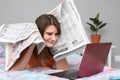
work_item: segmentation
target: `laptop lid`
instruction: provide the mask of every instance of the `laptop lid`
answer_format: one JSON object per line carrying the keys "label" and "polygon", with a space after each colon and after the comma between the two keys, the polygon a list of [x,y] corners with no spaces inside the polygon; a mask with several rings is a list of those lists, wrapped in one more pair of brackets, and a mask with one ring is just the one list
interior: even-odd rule
{"label": "laptop lid", "polygon": [[110,42],[108,43],[103,43],[91,44],[87,44],[85,49],[84,53],[80,66],[78,73],[78,77],[88,77],[95,74],[102,72],[106,63],[107,59],[111,46],[112,43]]}

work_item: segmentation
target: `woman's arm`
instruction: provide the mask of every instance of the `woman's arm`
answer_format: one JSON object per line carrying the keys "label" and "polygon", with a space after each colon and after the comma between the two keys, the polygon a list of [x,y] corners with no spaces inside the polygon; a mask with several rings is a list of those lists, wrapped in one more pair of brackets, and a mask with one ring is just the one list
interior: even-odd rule
{"label": "woman's arm", "polygon": [[66,59],[67,58],[65,58],[57,62],[56,63],[56,69],[58,69],[68,71],[69,69],[69,65]]}
{"label": "woman's arm", "polygon": [[31,56],[35,47],[35,44],[33,44],[31,45],[22,52],[23,55],[21,56],[20,57],[15,63],[9,70],[9,71],[13,71],[24,70],[27,66]]}

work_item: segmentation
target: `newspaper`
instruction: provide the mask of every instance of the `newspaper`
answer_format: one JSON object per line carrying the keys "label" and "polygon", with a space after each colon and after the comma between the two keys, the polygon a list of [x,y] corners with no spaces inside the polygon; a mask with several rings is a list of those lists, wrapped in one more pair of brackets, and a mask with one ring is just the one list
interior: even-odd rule
{"label": "newspaper", "polygon": [[[62,30],[61,34],[62,33],[59,40],[55,46],[54,46],[52,50],[53,52],[53,54],[55,54],[54,58],[58,58],[54,60],[61,60],[59,59],[66,57],[66,56],[71,54],[74,51],[80,48],[90,42],[86,34],[83,26],[81,22],[80,16],[74,3],[73,0],[65,0],[60,4],[59,4],[56,8],[49,12],[50,13],[55,15],[59,21],[61,25],[61,32]],[[65,54],[68,53],[70,54]],[[63,56],[64,54],[64,57]]]}
{"label": "newspaper", "polygon": [[[75,5],[73,1],[74,0],[64,0],[63,2],[59,4],[56,8],[49,12],[49,13],[54,14],[57,18],[61,25],[61,32],[62,30],[60,37],[58,41],[55,45],[51,50],[54,55],[54,59],[57,61],[61,60],[62,59],[71,54],[72,54],[72,52],[80,48],[90,42],[89,41],[89,40],[82,25],[80,17],[78,13]],[[41,36],[39,32],[35,23],[18,23],[14,24],[5,24],[1,26],[0,27],[0,42],[7,44],[6,45],[6,66],[5,70],[8,70],[15,62],[20,56],[20,54],[22,51],[33,43],[35,43],[36,44],[38,49],[38,53],[42,52],[41,51],[45,46],[44,41]]]}
{"label": "newspaper", "polygon": [[[0,42],[6,42],[15,43],[21,40],[25,39],[30,36],[31,33],[32,35],[32,31],[33,32],[38,29],[36,28],[38,27],[31,27],[36,25],[34,24],[29,24],[23,23],[21,24],[15,23],[13,24],[3,24],[0,28]],[[27,34],[24,34],[25,33]]]}
{"label": "newspaper", "polygon": [[29,46],[33,43],[37,45],[38,51],[39,54],[41,51],[45,46],[44,40],[42,38],[39,31],[38,31],[37,27],[35,23],[16,23],[14,24],[4,24],[1,26],[0,27],[0,42],[4,43],[5,45],[5,49],[6,49],[5,51],[6,55],[5,53],[6,61],[5,70],[8,70],[15,62],[20,56],[20,53]]}

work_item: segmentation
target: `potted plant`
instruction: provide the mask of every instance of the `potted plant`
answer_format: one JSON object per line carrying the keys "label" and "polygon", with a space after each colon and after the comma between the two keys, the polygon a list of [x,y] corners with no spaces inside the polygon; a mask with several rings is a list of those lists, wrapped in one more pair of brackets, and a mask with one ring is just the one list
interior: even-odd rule
{"label": "potted plant", "polygon": [[101,36],[102,35],[98,34],[99,30],[100,30],[104,27],[106,27],[104,26],[108,23],[103,23],[103,21],[100,21],[99,17],[100,15],[100,13],[96,13],[98,14],[94,17],[96,18],[89,18],[90,21],[92,21],[92,23],[87,22],[88,26],[89,24],[90,30],[91,30],[96,34],[92,34],[91,37],[92,43],[99,43],[101,38]]}

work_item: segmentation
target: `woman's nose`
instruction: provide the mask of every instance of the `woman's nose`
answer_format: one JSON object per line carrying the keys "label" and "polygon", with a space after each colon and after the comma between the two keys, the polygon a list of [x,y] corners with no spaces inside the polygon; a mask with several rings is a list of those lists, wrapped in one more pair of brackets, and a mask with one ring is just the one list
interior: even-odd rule
{"label": "woman's nose", "polygon": [[51,39],[55,41],[59,38],[55,35],[52,35]]}

